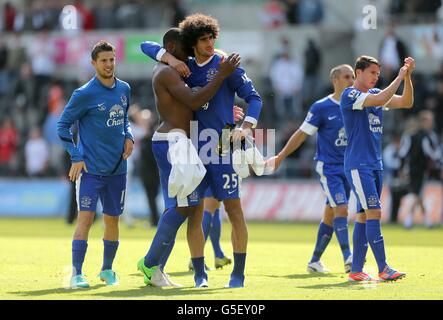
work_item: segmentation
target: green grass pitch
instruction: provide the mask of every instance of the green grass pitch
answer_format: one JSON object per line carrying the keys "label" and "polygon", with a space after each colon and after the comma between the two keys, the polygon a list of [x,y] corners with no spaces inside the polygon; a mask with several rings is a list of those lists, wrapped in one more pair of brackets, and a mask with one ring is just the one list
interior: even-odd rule
{"label": "green grass pitch", "polygon": [[[145,255],[154,234],[154,229],[144,227],[141,222],[132,230],[121,224],[120,248],[113,266],[120,278],[120,285],[113,287],[104,286],[97,277],[101,266],[103,251],[102,238],[103,228],[100,220],[96,221],[91,230],[88,250],[83,268],[92,288],[73,290],[64,288],[69,278],[71,257],[71,237],[75,227],[66,225],[62,219],[0,219],[0,299],[184,299],[188,300],[209,299],[241,300],[246,299],[270,300],[307,299],[443,299],[443,228],[429,230],[418,227],[409,231],[393,226],[383,226],[388,262],[394,267],[407,273],[406,278],[394,283],[360,284],[349,284],[343,270],[343,262],[337,241],[334,237],[321,260],[333,271],[325,276],[315,276],[306,273],[306,265],[312,253],[318,224],[294,223],[249,223],[249,236],[245,288],[239,289],[225,289],[232,266],[209,272],[209,288],[193,289],[193,274],[187,270],[189,255],[186,239],[185,225],[180,229],[175,246],[166,269],[174,281],[182,284],[184,288],[153,288],[144,286],[142,275],[136,269],[136,261]],[[231,255],[230,235],[231,225],[227,222],[223,223],[222,246],[226,254]],[[375,260],[369,250],[365,269],[373,275],[377,273]],[[206,254],[208,264],[213,267],[213,253],[209,241]],[[351,239],[353,227],[351,223],[350,232]]]}

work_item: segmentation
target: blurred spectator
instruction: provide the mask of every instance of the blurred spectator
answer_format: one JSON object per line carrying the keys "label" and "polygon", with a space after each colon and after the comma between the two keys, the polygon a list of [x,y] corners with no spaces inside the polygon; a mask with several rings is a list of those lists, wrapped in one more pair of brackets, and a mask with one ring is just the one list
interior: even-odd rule
{"label": "blurred spectator", "polygon": [[29,63],[23,63],[20,67],[19,72],[19,76],[18,80],[14,83],[14,87],[12,90],[15,100],[13,104],[15,108],[29,111],[31,102],[34,95],[34,84],[31,67]]}
{"label": "blurred spectator", "polygon": [[420,1],[414,1],[415,3],[414,13],[432,14],[436,15],[435,14],[441,6],[443,1],[439,0],[422,0]]}
{"label": "blurred spectator", "polygon": [[13,124],[11,118],[5,117],[2,124],[0,128],[0,175],[15,175],[17,168],[17,164],[16,160],[17,156],[17,150],[19,139],[17,131]]}
{"label": "blurred spectator", "polygon": [[313,39],[310,38],[306,49],[304,53],[305,57],[305,70],[303,86],[303,101],[304,106],[308,106],[312,104],[318,98],[321,81],[319,74],[321,65],[321,52],[316,45]]}
{"label": "blurred spectator", "polygon": [[20,11],[18,12],[14,21],[14,30],[18,32],[34,31],[33,14],[33,9],[32,5],[33,5],[31,1],[25,1],[24,4],[24,8]]}
{"label": "blurred spectator", "polygon": [[280,27],[284,24],[286,19],[285,16],[285,12],[284,8],[279,0],[268,0],[265,4],[262,17],[263,24],[265,29],[275,29]]}
{"label": "blurred spectator", "polygon": [[49,84],[54,74],[55,68],[55,54],[56,52],[53,40],[49,35],[47,30],[40,31],[31,43],[29,48],[32,70],[35,80],[34,102],[36,105],[37,110],[41,111],[43,119],[46,115],[47,111],[45,107],[44,97],[43,93],[47,92]]}
{"label": "blurred spectator", "polygon": [[41,177],[45,175],[47,170],[49,157],[49,151],[48,146],[46,142],[42,137],[41,132],[39,128],[33,128],[30,133],[29,140],[25,144],[25,165],[27,175],[31,177]]}
{"label": "blurred spectator", "polygon": [[437,29],[434,29],[433,32],[432,37],[429,42],[428,40],[426,43],[426,48],[428,52],[427,55],[430,57],[439,61],[443,61],[443,42],[441,41],[439,33]]}
{"label": "blurred spectator", "polygon": [[300,0],[283,0],[282,3],[283,1],[285,7],[286,17],[287,22],[291,25],[294,25],[299,23],[299,10]]}
{"label": "blurred spectator", "polygon": [[[408,181],[401,172],[402,161],[399,154],[401,145],[401,138],[399,135],[395,134],[390,140],[389,144],[383,149],[384,182],[389,186],[391,198],[390,214],[389,219],[389,223],[398,223],[398,213],[402,197],[408,193]],[[413,119],[414,123],[415,119]]]}
{"label": "blurred spectator", "polygon": [[169,6],[166,1],[146,0],[142,5],[140,9],[141,19],[142,25],[146,28],[158,28],[163,26],[170,27],[169,25],[165,25],[165,20],[168,24],[170,23],[169,19],[165,19],[165,13]]}
{"label": "blurred spectator", "polygon": [[270,72],[270,77],[274,93],[274,107],[279,120],[280,121],[288,117],[301,117],[302,111],[301,103],[302,99],[303,71],[299,63],[295,60],[291,58],[289,50],[285,50],[279,58],[272,64]]}
{"label": "blurred spectator", "polygon": [[443,135],[443,79],[439,79],[441,80],[438,80],[436,86],[435,95],[436,103],[434,111],[435,117],[436,130],[439,135]]}
{"label": "blurred spectator", "polygon": [[48,143],[49,151],[49,163],[51,171],[55,173],[58,176],[62,176],[66,175],[63,159],[65,151],[63,147],[60,139],[56,133],[57,131],[57,121],[58,121],[66,103],[64,96],[64,92],[60,82],[56,81],[50,87],[48,95],[48,115],[45,120],[43,128],[43,136]]}
{"label": "blurred spectator", "polygon": [[74,1],[74,5],[77,11],[77,16],[80,20],[81,21],[80,25],[82,28],[82,30],[90,30],[95,28],[95,18],[88,4],[85,4],[84,1],[78,0]]}
{"label": "blurred spectator", "polygon": [[8,92],[9,88],[9,79],[7,67],[8,53],[8,49],[6,45],[3,41],[4,40],[0,38],[0,98]]}
{"label": "blurred spectator", "polygon": [[183,20],[184,20],[188,13],[188,11],[184,0],[172,0],[171,7],[172,12],[171,27],[177,27],[179,23]]}
{"label": "blurred spectator", "polygon": [[17,82],[19,77],[20,71],[21,66],[28,61],[26,50],[22,42],[21,34],[17,32],[14,32],[9,42],[9,52],[7,62],[7,67],[9,72],[10,78],[10,87],[15,88]]}
{"label": "blurred spectator", "polygon": [[116,27],[116,22],[114,17],[114,13],[116,6],[115,1],[113,0],[103,0],[98,2],[100,3],[93,10],[96,21],[96,24],[97,28],[102,29],[112,29]]}
{"label": "blurred spectator", "polygon": [[323,17],[323,4],[322,0],[300,0],[298,8],[299,19],[298,20],[300,24],[309,24],[318,23],[322,21]]}
{"label": "blurred spectator", "polygon": [[157,226],[159,218],[160,217],[156,199],[159,192],[160,185],[160,181],[158,169],[152,149],[152,136],[154,132],[154,127],[156,122],[156,118],[154,113],[147,109],[141,111],[136,121],[143,127],[145,128],[145,134],[140,137],[140,151],[139,172],[146,194],[151,213],[150,217],[152,226]]}
{"label": "blurred spectator", "polygon": [[0,28],[6,31],[13,31],[14,27],[14,22],[16,15],[16,11],[14,7],[10,2],[6,2],[4,5],[3,12],[3,24],[4,24],[3,28]]}
{"label": "blurred spectator", "polygon": [[379,54],[379,60],[381,64],[383,72],[383,83],[390,83],[396,76],[400,67],[404,64],[404,60],[407,56],[407,50],[406,46],[403,41],[399,39],[395,32],[395,28],[392,23],[387,29],[384,37],[381,43]]}
{"label": "blurred spectator", "polygon": [[37,31],[39,31],[45,29],[49,30],[53,27],[51,24],[51,12],[47,6],[46,1],[44,0],[36,0],[32,1],[32,19],[33,29]]}
{"label": "blurred spectator", "polygon": [[400,154],[405,172],[409,177],[409,193],[414,196],[414,201],[405,221],[405,227],[410,229],[413,225],[413,216],[416,208],[418,207],[425,218],[425,223],[428,227],[433,226],[426,212],[421,193],[423,185],[429,174],[431,162],[442,164],[442,151],[436,134],[433,130],[434,124],[434,116],[431,111],[425,110],[419,113],[419,130],[414,134],[406,134],[403,138]]}
{"label": "blurred spectator", "polygon": [[121,28],[142,28],[142,8],[140,4],[133,0],[129,0],[119,5],[116,11],[116,17],[117,25]]}
{"label": "blurred spectator", "polygon": [[389,11],[392,15],[397,15],[405,13],[406,9],[406,1],[404,0],[391,0]]}
{"label": "blurred spectator", "polygon": [[[138,163],[140,156],[140,139],[146,135],[147,128],[147,124],[144,123],[142,116],[142,112],[137,104],[135,104],[130,106],[129,111],[129,119],[131,122],[131,129],[134,136],[134,142],[133,151],[131,155],[127,160],[127,181],[126,183],[128,192],[131,192],[132,187],[135,175],[135,164]],[[123,213],[122,217],[124,221],[128,227],[134,227],[134,219],[132,213],[127,205]]]}
{"label": "blurred spectator", "polygon": [[390,6],[390,10],[389,10],[392,15],[406,15],[409,20],[414,21],[422,17],[435,20],[438,11],[442,4],[442,0],[391,0]]}

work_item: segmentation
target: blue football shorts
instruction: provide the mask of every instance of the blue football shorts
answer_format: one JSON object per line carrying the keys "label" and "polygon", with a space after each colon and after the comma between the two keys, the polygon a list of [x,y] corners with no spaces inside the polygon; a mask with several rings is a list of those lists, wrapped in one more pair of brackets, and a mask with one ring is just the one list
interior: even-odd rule
{"label": "blue football shorts", "polygon": [[343,165],[338,165],[326,164],[321,161],[317,161],[316,167],[316,171],[318,175],[319,180],[327,198],[326,203],[332,207],[336,207],[340,205],[348,204],[350,193],[351,188],[346,178],[344,171]]}
{"label": "blue football shorts", "polygon": [[351,170],[346,170],[346,176],[357,198],[359,204],[364,210],[371,209],[380,209],[381,207],[382,179],[382,170],[362,169],[355,169]]}
{"label": "blue football shorts", "polygon": [[123,213],[125,200],[126,186],[126,174],[107,176],[102,176],[90,174],[83,172],[76,183],[76,197],[78,209],[80,211],[96,211],[98,198],[101,202],[103,207],[103,213],[112,216],[118,216]]}

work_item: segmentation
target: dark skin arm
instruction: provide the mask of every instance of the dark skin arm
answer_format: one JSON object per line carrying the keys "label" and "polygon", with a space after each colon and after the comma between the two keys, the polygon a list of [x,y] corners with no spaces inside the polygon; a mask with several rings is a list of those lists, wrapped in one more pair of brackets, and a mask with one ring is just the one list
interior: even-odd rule
{"label": "dark skin arm", "polygon": [[217,74],[212,81],[195,93],[187,86],[176,71],[172,69],[165,69],[162,73],[162,77],[159,79],[161,84],[166,88],[173,98],[177,100],[181,104],[185,105],[194,111],[198,110],[202,106],[212,98],[216,93],[225,79],[239,66],[240,60],[240,56],[237,54],[233,54],[220,63]]}

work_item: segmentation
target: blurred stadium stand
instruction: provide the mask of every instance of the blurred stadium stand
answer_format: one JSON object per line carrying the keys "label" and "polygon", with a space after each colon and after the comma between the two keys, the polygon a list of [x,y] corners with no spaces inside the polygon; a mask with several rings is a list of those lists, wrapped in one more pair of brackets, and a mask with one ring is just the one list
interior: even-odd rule
{"label": "blurred stadium stand", "polygon": [[[285,47],[304,70],[305,92],[310,78],[318,99],[331,91],[328,78],[330,68],[341,63],[352,64],[358,55],[365,54],[379,57],[387,31],[393,28],[397,39],[405,45],[406,52],[417,60],[417,69],[414,76],[415,94],[415,105],[412,110],[386,113],[384,136],[386,146],[393,135],[402,135],[406,119],[415,117],[420,110],[427,109],[434,112],[437,136],[443,141],[443,10],[441,0],[231,0],[137,0],[127,1],[105,0],[66,1],[48,0],[8,0],[0,3],[0,177],[1,183],[12,183],[19,178],[52,178],[62,182],[69,166],[69,161],[57,142],[54,123],[74,89],[89,79],[93,71],[89,63],[90,48],[97,40],[106,39],[117,46],[117,75],[132,85],[132,102],[144,109],[155,110],[150,74],[155,63],[140,53],[139,44],[145,40],[161,41],[164,31],[190,13],[199,12],[210,14],[219,20],[222,30],[216,46],[227,52],[239,52],[242,56],[242,63],[265,101],[260,128],[276,128],[276,147],[278,151],[303,120],[305,112],[313,101],[304,95],[299,117],[277,120],[270,76],[272,65]],[[312,138],[285,163],[276,176],[270,178],[273,182],[291,179],[304,179],[310,183],[315,177],[313,158],[316,138]],[[35,127],[41,129],[49,154],[41,171],[34,173],[27,172],[26,146]],[[320,54],[319,69],[308,73],[306,48],[311,39]],[[368,5],[376,9],[376,29],[364,30],[362,22],[368,12],[363,9]],[[63,20],[74,5],[77,15],[76,29],[63,29]],[[434,165],[431,176],[435,180],[441,180],[441,168]],[[244,185],[252,184],[259,179],[249,179]],[[390,79],[381,78],[381,86]]]}

